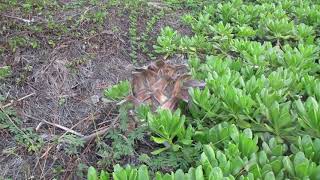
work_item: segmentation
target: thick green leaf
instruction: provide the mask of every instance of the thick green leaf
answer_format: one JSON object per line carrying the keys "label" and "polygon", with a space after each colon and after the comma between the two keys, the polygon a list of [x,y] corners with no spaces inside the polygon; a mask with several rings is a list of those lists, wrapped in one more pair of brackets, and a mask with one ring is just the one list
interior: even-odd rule
{"label": "thick green leaf", "polygon": [[258,158],[259,164],[264,165],[268,162],[268,158],[266,152],[264,151],[260,151],[258,154]]}
{"label": "thick green leaf", "polygon": [[88,170],[87,179],[90,180],[98,180],[98,177],[96,169],[94,167],[90,166]]}
{"label": "thick green leaf", "polygon": [[174,179],[177,180],[185,180],[186,178],[183,171],[180,169],[179,169],[175,172],[174,177]]}
{"label": "thick green leaf", "polygon": [[114,166],[114,171],[112,175],[113,175],[113,179],[116,180],[126,180],[128,178],[127,171],[124,169],[118,164]]}
{"label": "thick green leaf", "polygon": [[143,165],[139,167],[138,172],[138,180],[149,180],[149,175],[148,171],[147,166]]}
{"label": "thick green leaf", "polygon": [[280,172],[283,167],[282,168],[282,163],[280,159],[277,159],[275,160],[270,163],[272,167],[274,173],[277,174]]}
{"label": "thick green leaf", "polygon": [[222,170],[218,167],[216,167],[212,169],[212,171],[209,176],[209,180],[223,179],[224,175],[223,177],[223,173]]}
{"label": "thick green leaf", "polygon": [[155,142],[159,144],[161,144],[168,141],[166,140],[168,139],[157,137],[151,136],[151,139]]}
{"label": "thick green leaf", "polygon": [[158,180],[163,180],[162,175],[160,172],[156,172],[155,179]]}
{"label": "thick green leaf", "polygon": [[[109,173],[103,170],[102,170],[100,174],[100,180],[109,180]],[[88,178],[88,180],[89,180],[89,179]]]}
{"label": "thick green leaf", "polygon": [[288,156],[285,156],[282,161],[283,163],[283,165],[285,169],[290,175],[290,176],[294,177],[295,175],[294,167],[292,162]]}
{"label": "thick green leaf", "polygon": [[204,145],[204,152],[209,161],[212,166],[216,166],[217,165],[217,161],[215,155],[215,153],[213,149],[210,145]]}
{"label": "thick green leaf", "polygon": [[201,165],[199,166],[195,169],[195,180],[204,180],[203,169],[202,171],[202,166]]}
{"label": "thick green leaf", "polygon": [[275,180],[275,176],[273,172],[271,171],[267,173],[264,178],[266,180]]}

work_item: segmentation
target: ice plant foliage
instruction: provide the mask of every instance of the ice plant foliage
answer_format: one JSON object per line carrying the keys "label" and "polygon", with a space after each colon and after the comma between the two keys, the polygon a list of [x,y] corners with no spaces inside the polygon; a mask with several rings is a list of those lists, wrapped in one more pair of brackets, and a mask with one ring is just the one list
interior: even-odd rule
{"label": "ice plant foliage", "polygon": [[[167,56],[175,54],[184,54],[188,56],[188,67],[181,72],[181,66],[158,61],[133,73],[132,92],[128,99],[136,105],[139,117],[148,128],[151,140],[160,145],[151,154],[156,157],[164,153],[170,153],[199,152],[186,169],[173,169],[171,173],[152,172],[150,167],[143,165],[135,167],[129,166],[122,168],[117,164],[109,175],[116,179],[175,179],[209,180],[230,179],[248,180],[261,179],[308,179],[315,180],[320,179],[320,72],[319,48],[320,6],[319,1],[262,0],[254,1],[231,0],[219,1],[188,1],[168,0],[168,5],[173,8],[190,10],[180,18],[192,31],[192,35],[184,35],[171,27],[165,27],[161,31],[154,46],[155,52]],[[91,167],[90,175],[98,179],[98,175]],[[140,108],[141,104],[151,106]]]}

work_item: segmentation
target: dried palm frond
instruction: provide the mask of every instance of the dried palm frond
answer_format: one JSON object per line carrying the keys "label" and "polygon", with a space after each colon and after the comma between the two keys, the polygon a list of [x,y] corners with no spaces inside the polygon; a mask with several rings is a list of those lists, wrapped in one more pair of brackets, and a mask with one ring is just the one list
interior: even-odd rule
{"label": "dried palm frond", "polygon": [[132,74],[133,77],[132,82],[132,94],[126,99],[133,102],[136,106],[144,104],[150,105],[153,110],[160,108],[169,109],[173,110],[177,107],[179,100],[182,100],[188,102],[189,99],[188,88],[193,87],[204,87],[205,83],[190,79],[192,77],[186,73],[187,67],[184,65],[171,65],[161,60],[153,63],[143,68],[139,68],[135,70]]}

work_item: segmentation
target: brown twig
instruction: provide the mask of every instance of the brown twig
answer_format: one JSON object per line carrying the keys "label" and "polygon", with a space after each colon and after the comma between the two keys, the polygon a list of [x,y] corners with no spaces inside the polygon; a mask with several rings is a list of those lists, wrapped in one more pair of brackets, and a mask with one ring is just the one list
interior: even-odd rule
{"label": "brown twig", "polygon": [[18,17],[8,15],[2,14],[0,15],[5,17],[14,19],[19,20],[28,24],[35,22],[36,21],[32,18],[31,20],[27,19],[25,19]]}
{"label": "brown twig", "polygon": [[74,134],[81,137],[84,137],[84,135],[82,135],[82,134],[75,131],[71,129],[58,124],[54,123],[41,119],[37,118],[27,114],[23,114],[26,116],[32,119],[37,120],[41,122],[43,122],[59,128],[66,131],[67,132]]}
{"label": "brown twig", "polygon": [[34,93],[32,93],[27,95],[23,97],[22,97],[15,101],[13,101],[3,106],[0,107],[4,109],[10,106],[16,102],[19,102],[25,99],[34,95],[36,94]]}
{"label": "brown twig", "polygon": [[86,143],[91,141],[92,140],[96,137],[103,135],[110,129],[116,126],[117,123],[120,116],[118,115],[114,120],[113,118],[113,122],[110,125],[103,128],[98,131],[95,132],[89,135],[82,137],[82,140],[86,142]]}

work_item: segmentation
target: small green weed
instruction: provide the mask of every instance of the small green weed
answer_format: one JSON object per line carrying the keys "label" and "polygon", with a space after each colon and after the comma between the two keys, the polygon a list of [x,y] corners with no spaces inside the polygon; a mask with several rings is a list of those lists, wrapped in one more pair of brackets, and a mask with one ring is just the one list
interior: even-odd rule
{"label": "small green weed", "polygon": [[27,148],[30,152],[34,151],[38,151],[41,149],[44,142],[42,138],[36,133],[34,131],[32,128],[24,128],[20,127],[22,124],[21,120],[18,119],[14,111],[9,109],[2,109],[1,107],[0,116],[0,129],[7,130],[13,135],[15,140],[21,145]]}
{"label": "small green weed", "polygon": [[84,147],[84,143],[85,143],[82,139],[77,136],[73,134],[66,134],[58,139],[58,143],[66,144],[65,145],[64,151],[69,155],[74,155],[79,153],[79,149]]}
{"label": "small green weed", "polygon": [[152,49],[151,51],[147,46],[147,43],[150,42],[150,34],[154,27],[157,22],[158,21],[164,16],[165,12],[162,10],[158,12],[149,19],[146,24],[145,30],[142,34],[141,37],[141,41],[139,45],[141,49],[141,50],[145,55],[146,53],[148,57],[153,60],[154,59],[156,58],[154,54],[152,53]]}
{"label": "small green weed", "polygon": [[131,86],[129,82],[130,81],[122,81],[117,84],[105,90],[104,93],[105,97],[106,97],[112,100],[119,100],[125,97],[129,94],[131,90]]}
{"label": "small green weed", "polygon": [[129,17],[130,23],[129,33],[130,37],[131,51],[130,56],[132,60],[133,63],[136,63],[137,61],[138,42],[139,39],[137,33],[138,33],[137,30],[138,12],[133,8],[131,12]]}
{"label": "small green weed", "polygon": [[12,71],[11,72],[11,67],[9,66],[2,66],[4,67],[0,67],[0,79],[3,79],[11,75]]}
{"label": "small green weed", "polygon": [[142,126],[136,128],[129,132],[128,133],[128,129],[129,121],[133,121],[128,116],[128,110],[132,109],[132,105],[128,104],[124,104],[120,106],[119,112],[120,112],[119,118],[120,122],[119,123],[119,127],[111,130],[101,139],[97,140],[97,153],[101,158],[98,163],[99,165],[104,167],[109,166],[115,163],[120,163],[122,158],[126,157],[135,156],[136,152],[135,153],[135,148],[136,142],[141,140],[145,137],[146,127]]}

